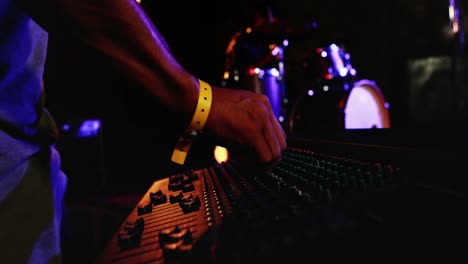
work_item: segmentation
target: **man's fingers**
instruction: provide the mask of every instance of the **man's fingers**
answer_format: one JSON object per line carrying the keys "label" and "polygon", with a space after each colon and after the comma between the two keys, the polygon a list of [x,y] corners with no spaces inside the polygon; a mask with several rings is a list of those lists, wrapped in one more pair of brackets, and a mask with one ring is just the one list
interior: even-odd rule
{"label": "man's fingers", "polygon": [[267,96],[261,94],[258,98],[263,104],[266,108],[269,114],[269,118],[272,126],[276,133],[277,137],[281,150],[284,150],[286,147],[286,134],[282,128],[281,125],[276,117],[273,112],[271,104]]}
{"label": "man's fingers", "polygon": [[278,141],[281,151],[283,151],[286,147],[287,146],[286,139],[286,134],[282,128],[281,125],[273,113],[271,113],[270,117],[271,123],[272,121],[272,126],[275,131]]}
{"label": "man's fingers", "polygon": [[254,150],[257,154],[259,158],[262,163],[269,163],[272,158],[272,153],[271,155],[270,147],[264,135],[264,133],[262,133],[262,130],[257,131],[259,132],[253,134],[249,139],[251,140],[250,145],[253,146]]}
{"label": "man's fingers", "polygon": [[279,138],[277,137],[277,133],[274,128],[274,124],[271,123],[269,119],[267,119],[264,126],[263,133],[264,139],[269,148],[270,154],[270,160],[266,160],[267,163],[276,163],[280,160],[281,156],[281,149],[279,141]]}

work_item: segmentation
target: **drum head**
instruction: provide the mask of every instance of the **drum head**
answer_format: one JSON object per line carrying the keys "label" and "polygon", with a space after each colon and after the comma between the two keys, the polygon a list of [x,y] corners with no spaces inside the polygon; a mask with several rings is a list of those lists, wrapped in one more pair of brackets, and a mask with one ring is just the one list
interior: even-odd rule
{"label": "drum head", "polygon": [[355,129],[378,128],[390,128],[390,123],[388,110],[388,106],[380,90],[375,83],[375,82],[367,80],[362,80],[355,83],[347,98],[346,104],[344,109],[345,115],[344,125],[345,129]]}
{"label": "drum head", "polygon": [[361,80],[351,84],[352,88],[348,90],[342,89],[326,90],[320,89],[304,91],[302,95],[298,97],[292,106],[289,117],[289,134],[296,136],[309,136],[312,134],[324,132],[335,132],[347,129],[355,129],[390,128],[390,121],[388,107],[384,97],[374,81],[366,80]]}

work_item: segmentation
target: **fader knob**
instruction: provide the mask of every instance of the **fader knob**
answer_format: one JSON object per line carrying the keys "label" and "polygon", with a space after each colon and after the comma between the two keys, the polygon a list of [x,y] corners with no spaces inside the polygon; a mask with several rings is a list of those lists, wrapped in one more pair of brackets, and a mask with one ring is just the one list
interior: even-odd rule
{"label": "fader knob", "polygon": [[117,236],[118,244],[121,249],[127,249],[135,247],[139,245],[141,238],[141,234],[143,233],[144,229],[144,222],[143,218],[139,217],[136,221],[133,222],[129,221],[126,222],[124,228],[119,232]]}
{"label": "fader knob", "polygon": [[137,214],[140,215],[146,214],[152,212],[152,204],[150,203],[145,204],[147,205],[138,206],[137,209]]}
{"label": "fader knob", "polygon": [[187,175],[190,181],[194,181],[199,179],[198,175],[196,174],[191,170],[187,170],[185,173],[186,177]]}
{"label": "fader knob", "polygon": [[174,180],[174,181],[169,183],[168,186],[168,188],[170,191],[174,191],[181,190],[182,186],[182,181],[180,180]]}
{"label": "fader knob", "polygon": [[170,202],[171,204],[180,202],[180,201],[183,197],[183,193],[181,190],[177,195],[171,194],[170,197]]}
{"label": "fader knob", "polygon": [[180,228],[178,225],[173,228],[167,228],[160,231],[159,236],[159,240],[160,246],[163,250],[165,259],[170,261],[171,260],[180,260],[180,257],[184,257],[189,256],[191,252],[193,247],[193,238],[190,229],[186,228]]}
{"label": "fader knob", "polygon": [[125,223],[124,230],[128,232],[136,231],[141,232],[142,232],[144,228],[144,219],[141,217],[140,216],[137,220],[133,221],[128,221]]}
{"label": "fader knob", "polygon": [[183,192],[187,192],[194,191],[195,189],[195,187],[193,183],[191,182],[187,182],[189,183],[183,184],[182,188],[181,188]]}
{"label": "fader knob", "polygon": [[165,244],[176,244],[180,242],[191,243],[192,241],[192,235],[190,230],[186,228],[180,228],[177,224],[175,227],[162,229],[159,234],[159,242],[162,248]]}
{"label": "fader knob", "polygon": [[160,190],[158,190],[158,191],[154,193],[150,192],[150,199],[152,204],[157,205],[163,204],[167,202],[167,196]]}
{"label": "fader knob", "polygon": [[198,210],[201,204],[199,197],[197,195],[193,195],[191,194],[187,197],[185,197],[181,198],[179,204],[182,209],[184,213],[188,213],[193,212]]}

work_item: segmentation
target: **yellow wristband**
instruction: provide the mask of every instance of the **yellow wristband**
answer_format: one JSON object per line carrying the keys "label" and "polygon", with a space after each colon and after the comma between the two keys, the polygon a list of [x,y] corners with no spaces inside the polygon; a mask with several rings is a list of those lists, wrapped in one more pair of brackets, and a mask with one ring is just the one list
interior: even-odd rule
{"label": "yellow wristband", "polygon": [[198,80],[200,88],[199,91],[199,96],[195,112],[192,119],[189,127],[185,136],[179,138],[178,142],[175,148],[174,148],[171,160],[176,163],[183,165],[192,143],[192,139],[199,133],[202,131],[206,122],[210,111],[212,100],[212,93],[211,86],[207,83],[201,80]]}

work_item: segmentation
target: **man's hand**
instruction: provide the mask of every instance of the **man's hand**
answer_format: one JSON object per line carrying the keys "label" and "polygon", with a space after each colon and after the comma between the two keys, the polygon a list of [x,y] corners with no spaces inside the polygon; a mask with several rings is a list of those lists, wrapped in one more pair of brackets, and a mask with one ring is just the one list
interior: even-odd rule
{"label": "man's hand", "polygon": [[286,147],[286,135],[273,113],[269,100],[266,96],[243,90],[213,87],[213,100],[210,113],[205,127],[207,132],[213,135],[223,146],[236,148],[240,146],[246,146],[248,151],[253,151],[257,158],[256,162],[260,162],[262,166],[271,167],[277,164],[281,159],[281,155]]}

